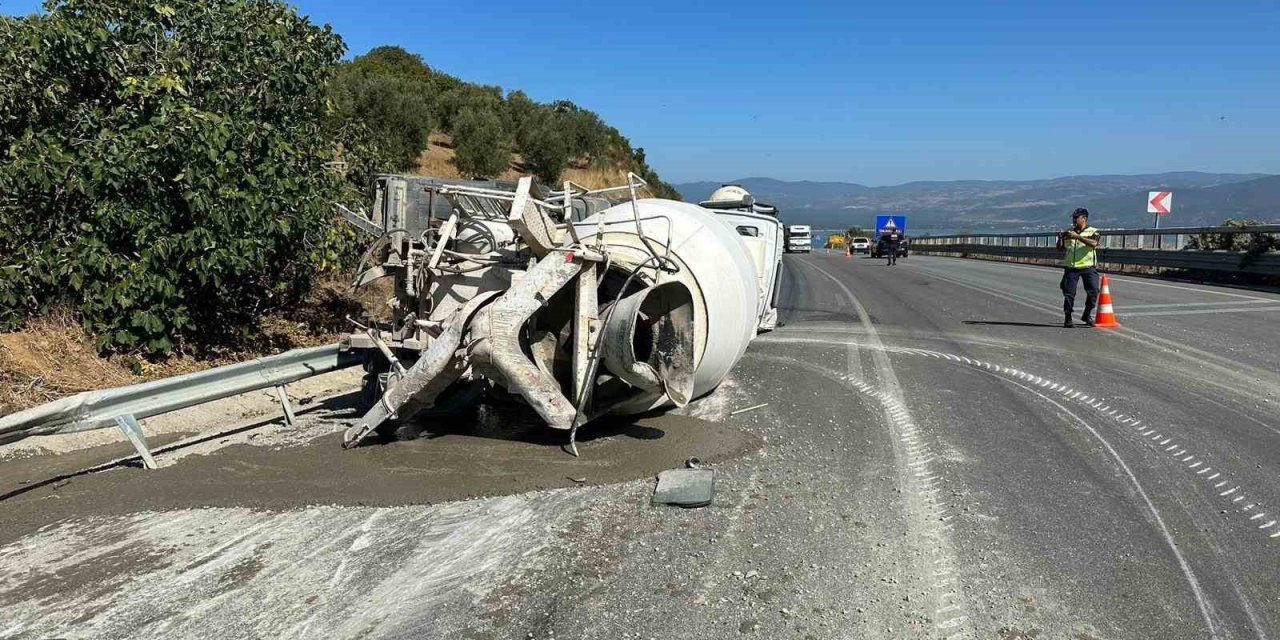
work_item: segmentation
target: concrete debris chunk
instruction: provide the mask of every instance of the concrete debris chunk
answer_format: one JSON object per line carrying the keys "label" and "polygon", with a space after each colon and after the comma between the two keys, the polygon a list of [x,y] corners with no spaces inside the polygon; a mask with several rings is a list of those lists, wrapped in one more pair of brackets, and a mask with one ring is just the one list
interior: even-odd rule
{"label": "concrete debris chunk", "polygon": [[665,470],[658,474],[657,483],[652,499],[653,505],[671,505],[686,508],[703,507],[712,504],[715,487],[715,471],[710,469],[686,469]]}

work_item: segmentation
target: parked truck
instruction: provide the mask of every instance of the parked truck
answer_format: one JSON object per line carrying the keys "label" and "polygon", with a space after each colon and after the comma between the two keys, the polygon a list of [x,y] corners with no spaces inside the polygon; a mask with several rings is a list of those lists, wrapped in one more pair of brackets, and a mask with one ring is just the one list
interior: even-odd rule
{"label": "parked truck", "polygon": [[810,225],[788,225],[785,229],[786,239],[785,248],[786,253],[809,253],[812,249],[812,233]]}

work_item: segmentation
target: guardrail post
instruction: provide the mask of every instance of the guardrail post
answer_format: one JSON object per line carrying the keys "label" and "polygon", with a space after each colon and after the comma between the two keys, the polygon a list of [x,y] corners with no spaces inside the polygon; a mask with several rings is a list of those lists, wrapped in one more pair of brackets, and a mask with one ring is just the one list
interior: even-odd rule
{"label": "guardrail post", "polygon": [[140,456],[146,469],[156,469],[157,465],[146,443],[144,434],[138,422],[132,414],[121,415],[114,418],[118,427],[130,441]]}
{"label": "guardrail post", "polygon": [[291,427],[294,426],[296,417],[288,397],[285,385],[277,385],[276,391],[283,410],[286,425]]}

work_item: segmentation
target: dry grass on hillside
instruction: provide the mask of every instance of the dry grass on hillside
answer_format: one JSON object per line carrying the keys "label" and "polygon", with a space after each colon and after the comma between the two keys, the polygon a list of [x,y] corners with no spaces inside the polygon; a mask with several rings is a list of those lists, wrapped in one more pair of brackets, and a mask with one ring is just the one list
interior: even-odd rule
{"label": "dry grass on hillside", "polygon": [[275,315],[262,318],[259,333],[252,341],[231,347],[210,348],[198,357],[188,354],[176,354],[155,361],[131,355],[100,355],[72,312],[60,311],[32,320],[20,331],[0,334],[0,416],[80,392],[134,384],[234,363],[291,349],[333,343],[340,333],[350,329],[344,316],[363,316],[363,309],[378,306],[374,300],[386,298],[382,288],[356,298],[346,291],[345,282],[327,281],[318,284],[305,302],[286,316]]}
{"label": "dry grass on hillside", "polygon": [[123,358],[108,359],[99,356],[91,341],[71,313],[63,311],[32,320],[23,331],[0,334],[0,416],[63,396],[83,391],[129,384],[149,378],[144,370],[143,375],[135,375],[128,365],[143,366],[145,362],[132,363]]}
{"label": "dry grass on hillside", "polygon": [[428,147],[419,157],[418,166],[412,174],[444,178],[457,178],[461,177],[452,161],[454,154],[451,136],[437,132],[430,135]]}
{"label": "dry grass on hillside", "polygon": [[[444,178],[461,178],[452,161],[454,154],[452,138],[448,134],[436,132],[431,134],[428,148],[419,156],[418,165],[412,174]],[[568,180],[590,189],[597,189],[625,185],[627,180],[627,170],[620,166],[592,167],[585,162],[574,162],[562,176],[562,180]],[[499,178],[505,180],[514,180],[528,174],[522,164],[522,158],[514,153],[508,168]],[[647,190],[642,190],[641,197],[653,197]]]}

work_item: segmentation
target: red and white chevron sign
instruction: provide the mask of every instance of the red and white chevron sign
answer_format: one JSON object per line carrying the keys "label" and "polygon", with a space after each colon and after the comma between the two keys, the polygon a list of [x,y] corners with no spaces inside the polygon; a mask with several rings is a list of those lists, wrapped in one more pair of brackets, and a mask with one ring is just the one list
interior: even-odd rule
{"label": "red and white chevron sign", "polygon": [[1172,191],[1153,191],[1148,193],[1148,203],[1147,212],[1160,215],[1167,215],[1171,213]]}

